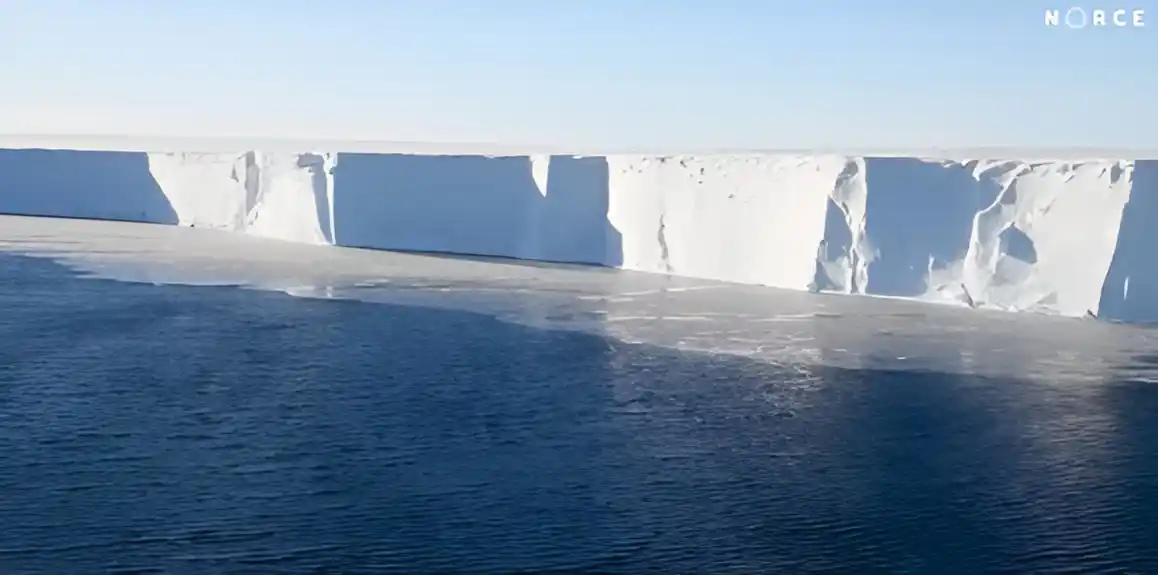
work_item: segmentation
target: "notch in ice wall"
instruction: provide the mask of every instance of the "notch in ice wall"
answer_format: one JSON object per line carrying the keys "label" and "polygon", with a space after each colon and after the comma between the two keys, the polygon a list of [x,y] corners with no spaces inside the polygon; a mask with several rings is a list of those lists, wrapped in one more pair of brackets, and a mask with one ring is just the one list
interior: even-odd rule
{"label": "notch in ice wall", "polygon": [[255,165],[256,157],[254,151],[230,154],[190,153],[158,153],[149,155],[149,168],[169,198],[181,225],[205,228],[215,228],[245,232],[248,213],[256,198],[259,171]]}
{"label": "notch in ice wall", "polygon": [[229,230],[270,238],[313,244],[333,244],[335,226],[332,217],[332,185],[330,173],[334,163],[334,154],[312,153],[272,153],[250,151],[234,153],[166,153],[150,154],[150,167],[172,202],[181,225]]}
{"label": "notch in ice wall", "polygon": [[826,205],[824,235],[817,249],[816,268],[813,280],[808,287],[810,291],[822,291],[851,294],[864,292],[867,282],[868,265],[873,261],[872,248],[866,242],[865,225],[867,202],[866,162],[859,158],[850,158],[845,164],[834,185]]}
{"label": "notch in ice wall", "polygon": [[315,153],[285,154],[257,153],[255,164],[258,171],[256,192],[246,195],[255,199],[248,209],[246,225],[250,233],[265,237],[314,244],[334,244],[330,202],[329,171],[333,162],[332,155]]}
{"label": "notch in ice wall", "polygon": [[975,169],[978,178],[999,191],[995,199],[976,215],[963,268],[963,280],[978,303],[1000,309],[1041,311],[1076,317],[1100,313],[1102,286],[1114,254],[1124,207],[1132,189],[1133,161],[1099,160],[1084,162],[979,162]]}
{"label": "notch in ice wall", "polygon": [[924,296],[931,290],[930,280],[938,271],[951,267],[966,255],[974,216],[992,201],[997,191],[974,178],[970,165],[955,162],[912,158],[867,158],[865,162],[867,195],[864,249],[871,252],[859,256],[868,260],[866,293],[902,297]]}
{"label": "notch in ice wall", "polygon": [[532,259],[556,262],[569,262],[621,267],[623,261],[622,234],[609,222],[610,197],[608,160],[604,157],[556,156],[532,158],[533,167],[546,177],[545,183],[536,179],[537,185],[543,196],[535,210],[534,225],[535,249],[529,253]]}

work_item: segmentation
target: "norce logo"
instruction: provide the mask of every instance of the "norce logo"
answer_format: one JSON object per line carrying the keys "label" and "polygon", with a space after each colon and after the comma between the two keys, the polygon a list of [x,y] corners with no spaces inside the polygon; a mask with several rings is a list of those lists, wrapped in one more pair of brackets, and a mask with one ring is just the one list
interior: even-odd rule
{"label": "norce logo", "polygon": [[1063,25],[1071,29],[1080,29],[1088,27],[1133,28],[1145,28],[1145,11],[1141,9],[1088,9],[1077,6],[1066,9],[1045,9],[1045,24],[1049,27],[1057,27]]}

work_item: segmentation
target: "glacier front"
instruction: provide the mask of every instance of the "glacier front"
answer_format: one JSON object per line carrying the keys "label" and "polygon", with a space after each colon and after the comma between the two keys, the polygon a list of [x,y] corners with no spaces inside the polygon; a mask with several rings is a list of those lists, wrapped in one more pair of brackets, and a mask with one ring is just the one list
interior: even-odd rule
{"label": "glacier front", "polygon": [[1141,322],[1158,321],[1158,228],[1146,223],[1158,215],[1158,161],[1126,158],[1094,159],[941,158],[825,154],[583,155],[370,152],[261,150],[195,152],[0,148],[0,213],[119,220],[210,228],[306,244],[480,255],[597,265],[689,277],[821,292],[914,298],[973,307]]}

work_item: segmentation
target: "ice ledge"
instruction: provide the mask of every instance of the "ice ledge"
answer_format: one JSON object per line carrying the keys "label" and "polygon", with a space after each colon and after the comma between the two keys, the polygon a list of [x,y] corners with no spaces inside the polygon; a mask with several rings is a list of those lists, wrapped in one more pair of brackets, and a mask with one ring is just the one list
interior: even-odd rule
{"label": "ice ledge", "polygon": [[582,156],[539,154],[297,152],[265,149],[231,152],[150,152],[0,149],[0,213],[115,219],[216,228],[302,243],[474,254],[581,263],[793,289],[922,299],[965,306],[1133,321],[1158,321],[1158,266],[1150,265],[1158,234],[1145,220],[1158,214],[1158,162],[1133,158],[1048,160],[905,157],[838,154],[751,153],[676,155],[625,154]]}

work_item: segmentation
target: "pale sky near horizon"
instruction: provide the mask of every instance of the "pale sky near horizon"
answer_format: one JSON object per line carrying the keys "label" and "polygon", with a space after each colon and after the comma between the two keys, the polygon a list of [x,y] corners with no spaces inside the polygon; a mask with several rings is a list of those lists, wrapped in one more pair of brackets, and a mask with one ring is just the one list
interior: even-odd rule
{"label": "pale sky near horizon", "polygon": [[725,148],[1063,146],[1158,148],[1158,0],[1077,6],[1147,10],[1145,28],[1048,28],[1043,20],[1046,8],[1066,9],[1076,3],[1027,0],[329,0],[0,0],[0,133],[122,134],[486,142],[628,148]]}

